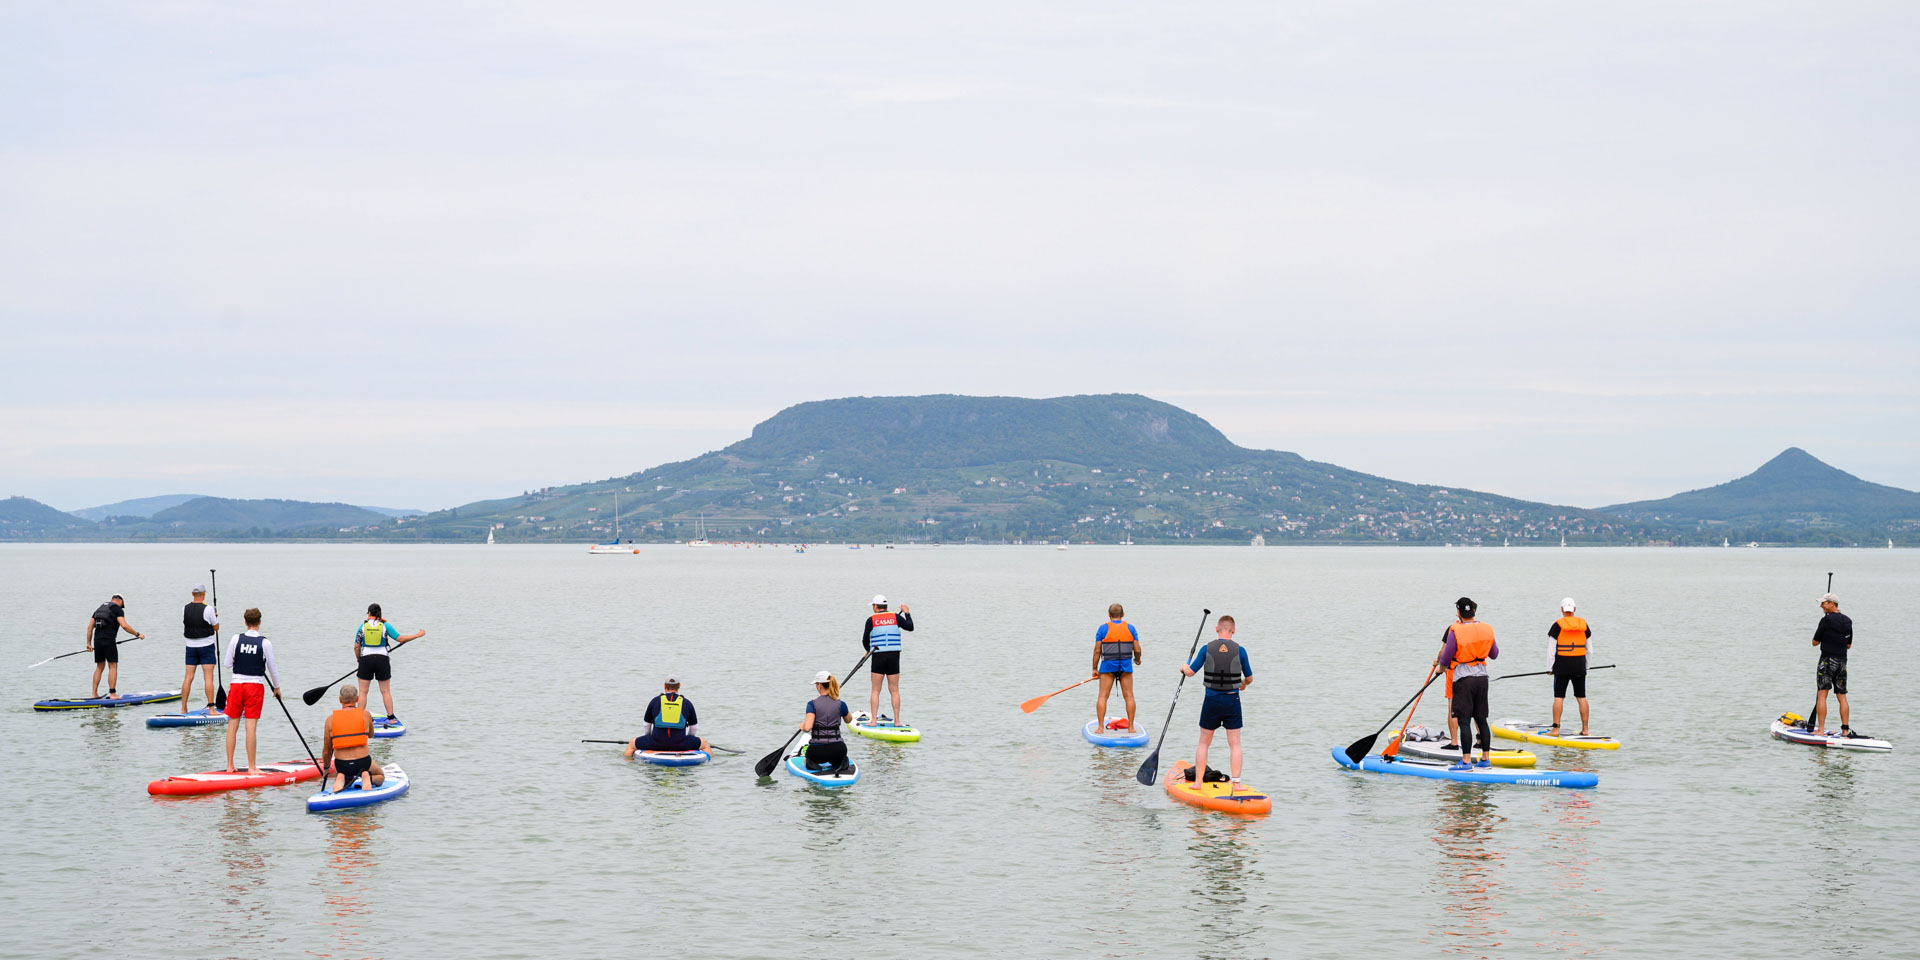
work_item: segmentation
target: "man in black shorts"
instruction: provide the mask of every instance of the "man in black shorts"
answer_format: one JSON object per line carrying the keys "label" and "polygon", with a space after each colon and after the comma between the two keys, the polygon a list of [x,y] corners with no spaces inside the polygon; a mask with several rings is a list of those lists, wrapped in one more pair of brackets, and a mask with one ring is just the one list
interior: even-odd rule
{"label": "man in black shorts", "polygon": [[1561,603],[1562,616],[1548,627],[1548,636],[1555,641],[1555,656],[1552,667],[1553,685],[1552,724],[1549,736],[1559,736],[1564,702],[1568,687],[1572,687],[1581,720],[1580,736],[1589,736],[1590,714],[1586,691],[1586,683],[1592,631],[1589,623],[1575,614],[1576,604],[1573,598],[1567,597]]}
{"label": "man in black shorts", "polygon": [[117,672],[119,660],[117,648],[118,632],[124,628],[137,639],[144,638],[143,634],[132,627],[125,617],[124,600],[120,595],[114,595],[94,612],[87,621],[85,649],[93,652],[95,665],[89,699],[99,699],[98,687],[104,670],[108,678],[110,698],[117,695]]}
{"label": "man in black shorts", "polygon": [[1809,731],[1824,731],[1827,714],[1827,698],[1830,689],[1838,702],[1842,722],[1841,735],[1847,737],[1859,737],[1851,728],[1847,692],[1847,667],[1849,651],[1853,638],[1853,630],[1850,618],[1839,612],[1837,596],[1829,592],[1819,599],[1823,615],[1810,644],[1821,649],[1816,675],[1817,692],[1814,716],[1807,721]]}

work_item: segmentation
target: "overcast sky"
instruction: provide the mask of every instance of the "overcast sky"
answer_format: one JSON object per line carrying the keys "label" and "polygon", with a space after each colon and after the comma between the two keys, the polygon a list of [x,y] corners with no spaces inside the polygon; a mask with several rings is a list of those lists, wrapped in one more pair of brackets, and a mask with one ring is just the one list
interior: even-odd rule
{"label": "overcast sky", "polygon": [[1664,495],[1737,477],[1792,444],[1870,480],[1920,489],[1920,203],[1919,8],[1910,3],[1276,4],[572,4],[8,3],[0,11],[0,489],[68,509],[174,491],[429,508],[630,472],[726,445],[790,403],[846,395],[1144,393],[1206,416],[1232,438],[1388,476],[1585,506]]}

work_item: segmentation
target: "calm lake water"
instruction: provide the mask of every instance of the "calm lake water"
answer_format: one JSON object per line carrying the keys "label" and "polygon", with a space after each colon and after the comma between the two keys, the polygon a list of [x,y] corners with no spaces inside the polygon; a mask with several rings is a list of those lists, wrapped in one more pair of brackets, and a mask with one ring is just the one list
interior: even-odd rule
{"label": "calm lake water", "polygon": [[[152,637],[123,647],[122,691],[177,687],[183,666],[176,619],[188,586],[213,566],[229,624],[249,605],[264,609],[294,715],[311,740],[324,714],[297,695],[351,667],[348,636],[369,600],[428,638],[395,655],[395,693],[410,734],[376,748],[414,777],[409,797],[350,814],[308,815],[309,785],[182,799],[149,798],[148,780],[221,764],[220,729],[146,729],[143,718],[174,706],[36,715],[34,699],[85,695],[90,664],[79,656],[6,675],[0,737],[6,748],[1,955],[496,957],[611,956],[665,950],[693,957],[1112,956],[1915,956],[1920,930],[1908,905],[1920,873],[1914,709],[1920,554],[1914,551],[1101,547],[645,549],[637,556],[589,557],[583,547],[13,545],[0,549],[17,665],[80,647],[82,621],[111,592],[127,596],[129,620]],[[1594,710],[1596,730],[1626,742],[1618,753],[1539,750],[1543,766],[1597,770],[1601,787],[1587,791],[1442,783],[1342,771],[1327,752],[1371,731],[1417,688],[1458,595],[1474,596],[1503,641],[1495,675],[1548,667],[1546,628],[1569,593],[1595,628]],[[1018,703],[1085,677],[1091,632],[1116,600],[1144,633],[1140,718],[1158,733],[1203,607],[1236,616],[1258,680],[1247,694],[1247,780],[1276,798],[1272,816],[1248,822],[1183,806],[1131,779],[1146,750],[1104,751],[1082,741],[1092,685],[1022,715]],[[926,732],[921,744],[851,743],[863,781],[833,793],[750,770],[794,728],[814,670],[843,672],[857,660],[866,600],[877,591],[910,605],[918,626],[904,653],[905,717]],[[1811,704],[1815,655],[1808,645],[1829,571],[1857,630],[1850,680],[1858,727],[1897,744],[1892,755],[1831,755],[1767,738],[1773,717]],[[667,672],[683,677],[710,739],[746,753],[685,770],[640,767],[580,738],[628,737]],[[1547,715],[1547,678],[1494,683],[1494,717]],[[1192,755],[1200,691],[1183,692],[1161,764]],[[262,761],[304,755],[288,723],[269,703]],[[1430,696],[1420,719],[1439,723],[1444,702]],[[846,697],[864,707],[864,674]]]}

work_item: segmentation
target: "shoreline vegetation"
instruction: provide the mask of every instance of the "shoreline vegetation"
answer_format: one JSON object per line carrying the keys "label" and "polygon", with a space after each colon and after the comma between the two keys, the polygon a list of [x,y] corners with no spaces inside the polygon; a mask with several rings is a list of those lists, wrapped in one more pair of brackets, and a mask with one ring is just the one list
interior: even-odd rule
{"label": "shoreline vegetation", "polygon": [[[663,545],[695,539],[702,526],[717,544],[1191,544],[1487,546],[1920,546],[1920,493],[1869,483],[1791,447],[1744,478],[1667,498],[1588,509],[1372,476],[1286,452],[1239,447],[1198,415],[1140,395],[1114,394],[1041,399],[941,396],[837,399],[798,404],[755,426],[749,438],[701,456],[606,480],[525,491],[517,495],[412,515],[339,503],[162,496],[66,513],[22,496],[0,501],[0,542],[349,542],[500,543],[595,543],[612,539],[617,509],[622,542]],[[158,508],[145,515],[121,515],[138,503]]]}

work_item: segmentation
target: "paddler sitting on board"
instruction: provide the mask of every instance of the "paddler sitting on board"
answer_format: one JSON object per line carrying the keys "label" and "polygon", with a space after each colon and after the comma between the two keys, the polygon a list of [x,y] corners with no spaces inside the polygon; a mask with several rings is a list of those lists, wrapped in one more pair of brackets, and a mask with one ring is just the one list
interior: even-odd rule
{"label": "paddler sitting on board", "polygon": [[1249,658],[1244,648],[1233,639],[1236,627],[1233,616],[1223,614],[1216,623],[1216,640],[1208,642],[1190,663],[1182,665],[1181,672],[1188,676],[1204,673],[1205,692],[1199,719],[1200,730],[1195,765],[1186,773],[1203,777],[1212,772],[1206,764],[1214,730],[1225,727],[1230,751],[1230,793],[1238,793],[1241,789],[1242,754],[1241,737],[1243,718],[1239,693],[1253,682]]}
{"label": "paddler sitting on board", "polygon": [[[1460,760],[1449,769],[1457,771],[1491,767],[1491,734],[1489,718],[1488,691],[1490,681],[1487,661],[1498,658],[1499,652],[1491,626],[1474,620],[1478,605],[1468,597],[1461,597],[1456,602],[1457,621],[1447,629],[1437,665],[1446,669],[1446,688],[1450,703],[1450,717],[1457,723]],[[1470,760],[1476,727],[1480,738],[1480,759],[1476,762]]]}
{"label": "paddler sitting on board", "polygon": [[[1133,685],[1134,667],[1143,662],[1143,653],[1136,628],[1124,620],[1124,610],[1120,603],[1112,603],[1108,611],[1109,620],[1096,629],[1092,671],[1100,677],[1096,702],[1096,719],[1101,730],[1134,731],[1135,699]],[[1125,726],[1110,725],[1107,716],[1110,693],[1116,680],[1120,686],[1126,710]]]}
{"label": "paddler sitting on board", "polygon": [[840,698],[840,687],[837,680],[830,672],[822,670],[815,674],[816,696],[806,704],[801,729],[811,735],[805,749],[805,762],[807,767],[816,771],[837,770],[847,765],[848,753],[842,735],[843,721],[851,716],[849,708]]}
{"label": "paddler sitting on board", "polygon": [[639,751],[670,752],[704,751],[708,749],[708,742],[697,734],[697,716],[693,704],[680,694],[681,684],[677,677],[671,675],[664,679],[663,691],[649,702],[644,715],[647,730],[625,747],[624,756],[630,760]]}
{"label": "paddler sitting on board", "polygon": [[1559,737],[1565,694],[1571,684],[1581,721],[1580,736],[1589,736],[1590,712],[1585,689],[1591,640],[1591,628],[1587,621],[1575,615],[1576,605],[1574,598],[1568,597],[1561,602],[1562,616],[1548,627],[1548,634],[1555,642],[1555,657],[1552,667],[1553,691],[1551,736]]}
{"label": "paddler sitting on board", "polygon": [[369,745],[373,727],[373,716],[360,705],[358,690],[353,684],[343,684],[337,693],[341,706],[330,714],[324,723],[321,737],[323,749],[320,759],[322,769],[332,771],[324,792],[339,793],[357,779],[364,777],[363,789],[380,786],[384,780],[384,770],[370,754]]}

